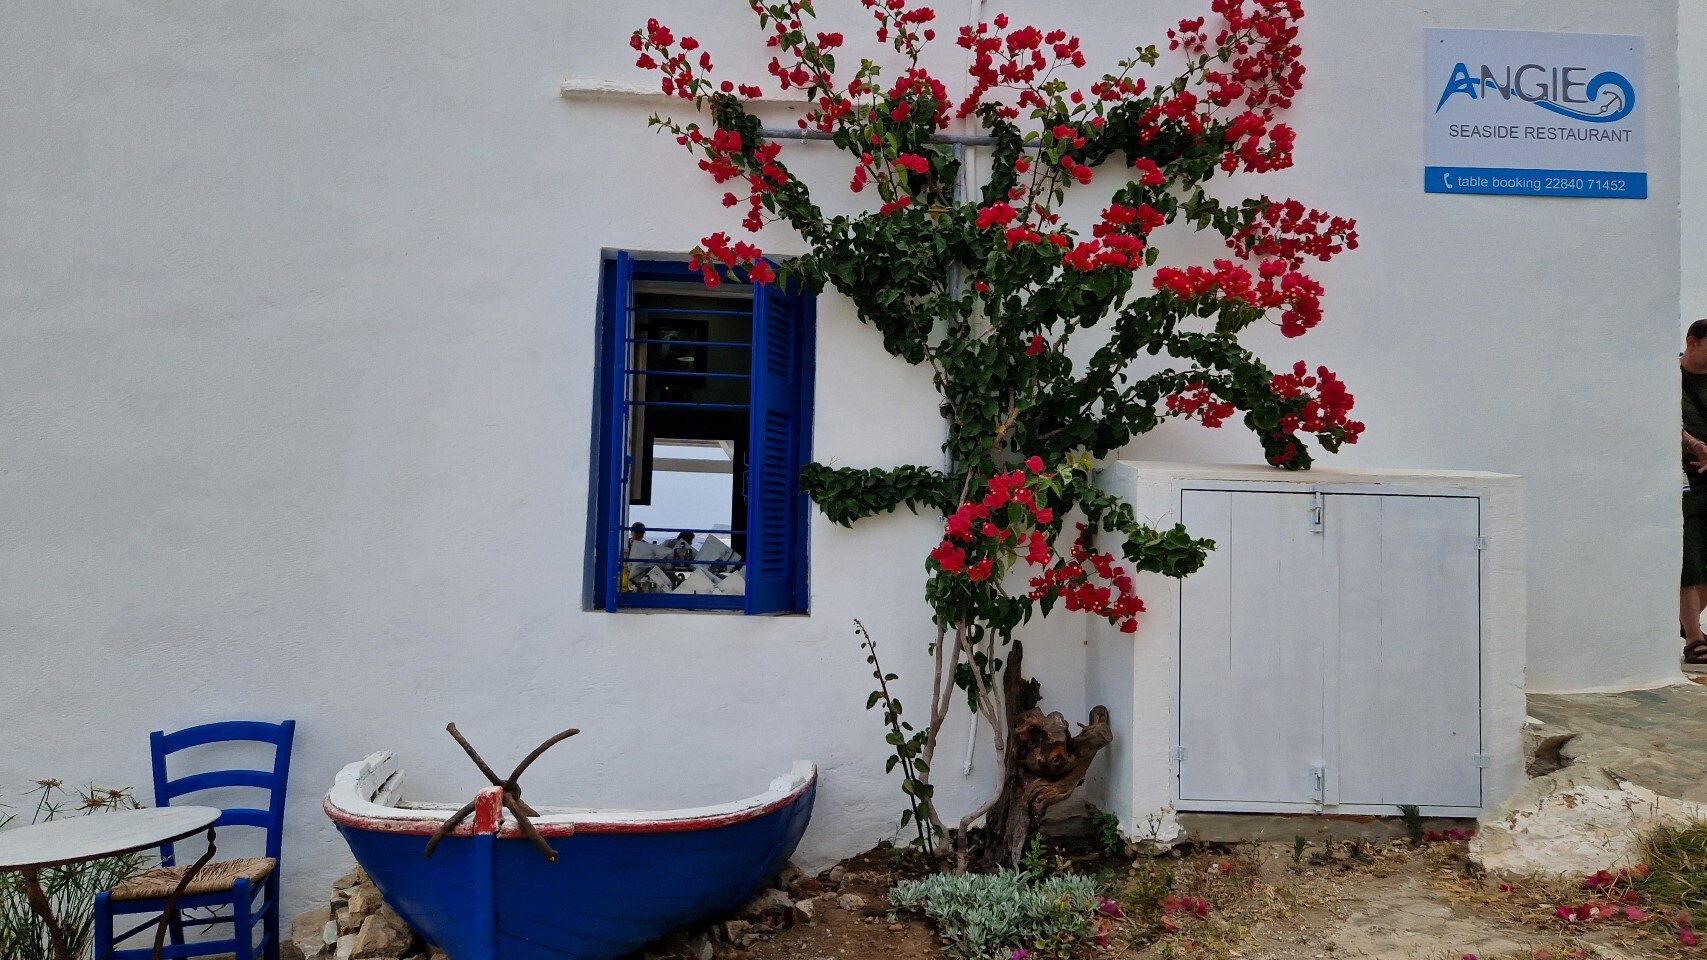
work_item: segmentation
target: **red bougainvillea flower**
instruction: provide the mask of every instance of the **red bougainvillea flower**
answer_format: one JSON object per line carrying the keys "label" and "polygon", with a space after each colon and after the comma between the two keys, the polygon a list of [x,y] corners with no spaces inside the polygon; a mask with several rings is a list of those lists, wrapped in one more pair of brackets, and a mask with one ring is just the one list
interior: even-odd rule
{"label": "red bougainvillea flower", "polygon": [[1140,157],[1133,161],[1133,167],[1139,171],[1139,183],[1143,186],[1163,186],[1166,182],[1166,178],[1157,164],[1151,159],[1144,157]]}
{"label": "red bougainvillea flower", "polygon": [[924,156],[908,153],[902,153],[894,161],[895,165],[921,175],[927,173],[929,169],[929,162]]}
{"label": "red bougainvillea flower", "polygon": [[1009,203],[998,201],[980,209],[975,220],[976,229],[983,230],[995,226],[1005,226],[1017,219],[1018,213]]}
{"label": "red bougainvillea flower", "polygon": [[879,215],[884,216],[889,216],[912,205],[912,198],[906,195],[902,195],[894,200],[883,204],[879,211]]}
{"label": "red bougainvillea flower", "polygon": [[1198,382],[1190,384],[1181,392],[1168,395],[1163,403],[1168,414],[1199,420],[1205,427],[1218,428],[1237,410],[1233,404],[1218,399],[1206,384]]}
{"label": "red bougainvillea flower", "polygon": [[937,564],[944,572],[954,573],[965,570],[966,552],[945,539],[929,554],[929,559]]}
{"label": "red bougainvillea flower", "polygon": [[1173,914],[1188,913],[1199,919],[1206,918],[1209,912],[1209,906],[1206,900],[1202,899],[1170,894],[1163,899],[1161,906],[1164,914]]}

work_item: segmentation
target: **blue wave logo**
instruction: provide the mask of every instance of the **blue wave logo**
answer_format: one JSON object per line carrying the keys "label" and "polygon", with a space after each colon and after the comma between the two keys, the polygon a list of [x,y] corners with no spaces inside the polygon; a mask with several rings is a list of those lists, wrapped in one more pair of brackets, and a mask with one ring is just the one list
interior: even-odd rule
{"label": "blue wave logo", "polygon": [[[1538,64],[1525,64],[1515,68],[1506,65],[1503,74],[1484,64],[1478,73],[1473,73],[1461,61],[1454,68],[1437,105],[1437,114],[1453,96],[1464,95],[1475,101],[1496,96],[1508,101],[1515,97],[1561,116],[1589,123],[1613,123],[1632,114],[1636,104],[1636,92],[1628,78],[1614,71],[1602,71],[1586,81],[1577,80],[1572,76],[1587,73],[1587,68],[1570,66],[1549,68]],[[1572,96],[1576,90],[1582,90],[1583,96]]]}

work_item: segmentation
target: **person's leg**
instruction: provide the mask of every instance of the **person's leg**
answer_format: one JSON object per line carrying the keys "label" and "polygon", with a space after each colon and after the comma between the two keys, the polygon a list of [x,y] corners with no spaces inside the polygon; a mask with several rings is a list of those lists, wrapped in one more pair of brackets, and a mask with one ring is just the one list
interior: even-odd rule
{"label": "person's leg", "polygon": [[1690,492],[1684,494],[1682,505],[1682,550],[1680,580],[1679,622],[1682,635],[1685,659],[1691,662],[1707,662],[1707,639],[1703,635],[1700,621],[1703,610],[1707,608],[1707,497]]}

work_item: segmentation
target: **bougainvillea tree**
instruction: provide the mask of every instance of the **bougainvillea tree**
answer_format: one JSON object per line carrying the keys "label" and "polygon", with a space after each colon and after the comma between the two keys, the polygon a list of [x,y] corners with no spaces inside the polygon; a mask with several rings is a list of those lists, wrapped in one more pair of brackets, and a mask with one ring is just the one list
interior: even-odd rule
{"label": "bougainvillea tree", "polygon": [[[1265,322],[1294,339],[1320,322],[1322,289],[1305,267],[1356,246],[1355,223],[1285,198],[1215,196],[1209,186],[1229,174],[1274,172],[1293,163],[1294,131],[1276,119],[1299,91],[1304,73],[1297,39],[1301,0],[1211,0],[1209,13],[1168,30],[1168,53],[1146,45],[1108,72],[1089,75],[1078,38],[997,17],[956,30],[970,76],[939,79],[920,56],[937,37],[937,14],[911,0],[861,0],[893,55],[887,71],[868,58],[849,71],[837,62],[844,36],[817,30],[810,0],[755,0],[750,5],[768,45],[769,77],[719,78],[711,54],[654,20],[631,36],[639,63],[698,115],[690,120],[654,117],[720,186],[748,232],[779,221],[799,234],[809,252],[773,264],[758,246],[720,231],[702,239],[692,258],[708,284],[795,282],[848,297],[891,354],[927,371],[939,391],[948,465],[855,469],[810,465],[801,477],[806,492],[833,522],[846,525],[902,505],[945,515],[944,537],[925,560],[936,673],[928,722],[917,733],[907,791],[928,798],[930,761],[953,704],[968,703],[992,724],[1005,773],[999,794],[949,831],[926,801],[919,836],[928,847],[953,834],[964,866],[973,825],[982,820],[985,859],[1013,864],[1048,806],[1070,794],[1112,732],[1100,707],[1076,736],[1059,714],[1042,714],[1038,685],[1025,677],[1016,627],[1061,605],[1133,632],[1145,607],[1132,588],[1137,570],[1182,577],[1199,567],[1212,543],[1140,522],[1129,506],[1093,483],[1092,464],[1172,417],[1216,427],[1238,420],[1275,467],[1304,469],[1312,462],[1307,437],[1329,452],[1358,439],[1352,396],[1332,372],[1300,363],[1273,370],[1240,342],[1240,333]],[[798,126],[821,139],[790,150],[843,150],[851,159],[844,188],[871,202],[860,214],[825,216],[748,103],[777,90],[799,94],[807,108]],[[1160,241],[1200,230],[1220,235],[1227,254],[1208,265],[1163,260]],[[988,137],[978,149],[985,182],[961,186],[964,161],[948,133]],[[1094,189],[1105,198],[1093,223],[1072,224],[1061,213],[1069,192]],[[1133,372],[1140,354],[1165,355],[1146,375]]]}

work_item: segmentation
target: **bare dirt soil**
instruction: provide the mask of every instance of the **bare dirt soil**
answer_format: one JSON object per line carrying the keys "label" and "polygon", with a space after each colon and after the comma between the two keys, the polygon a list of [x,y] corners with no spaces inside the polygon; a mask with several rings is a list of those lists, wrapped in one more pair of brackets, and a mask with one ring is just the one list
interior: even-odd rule
{"label": "bare dirt soil", "polygon": [[[1480,877],[1464,862],[1461,844],[1350,841],[1294,852],[1292,844],[1260,843],[1203,846],[1163,856],[1113,859],[1059,851],[1054,863],[1101,878],[1124,908],[1125,918],[1109,923],[1106,946],[1087,942],[1073,952],[1073,959],[1142,960],[1458,960],[1470,954],[1481,960],[1570,960],[1574,957],[1632,960],[1707,956],[1683,945],[1662,917],[1634,923],[1620,911],[1613,919],[1570,922],[1559,919],[1555,909],[1595,898],[1579,881],[1508,883]],[[744,943],[713,943],[709,950],[728,960],[929,960],[947,956],[931,925],[919,916],[892,914],[883,896],[892,883],[916,874],[880,848],[847,862],[834,875],[806,880],[810,908],[747,929]],[[1175,898],[1164,910],[1164,893]]]}

